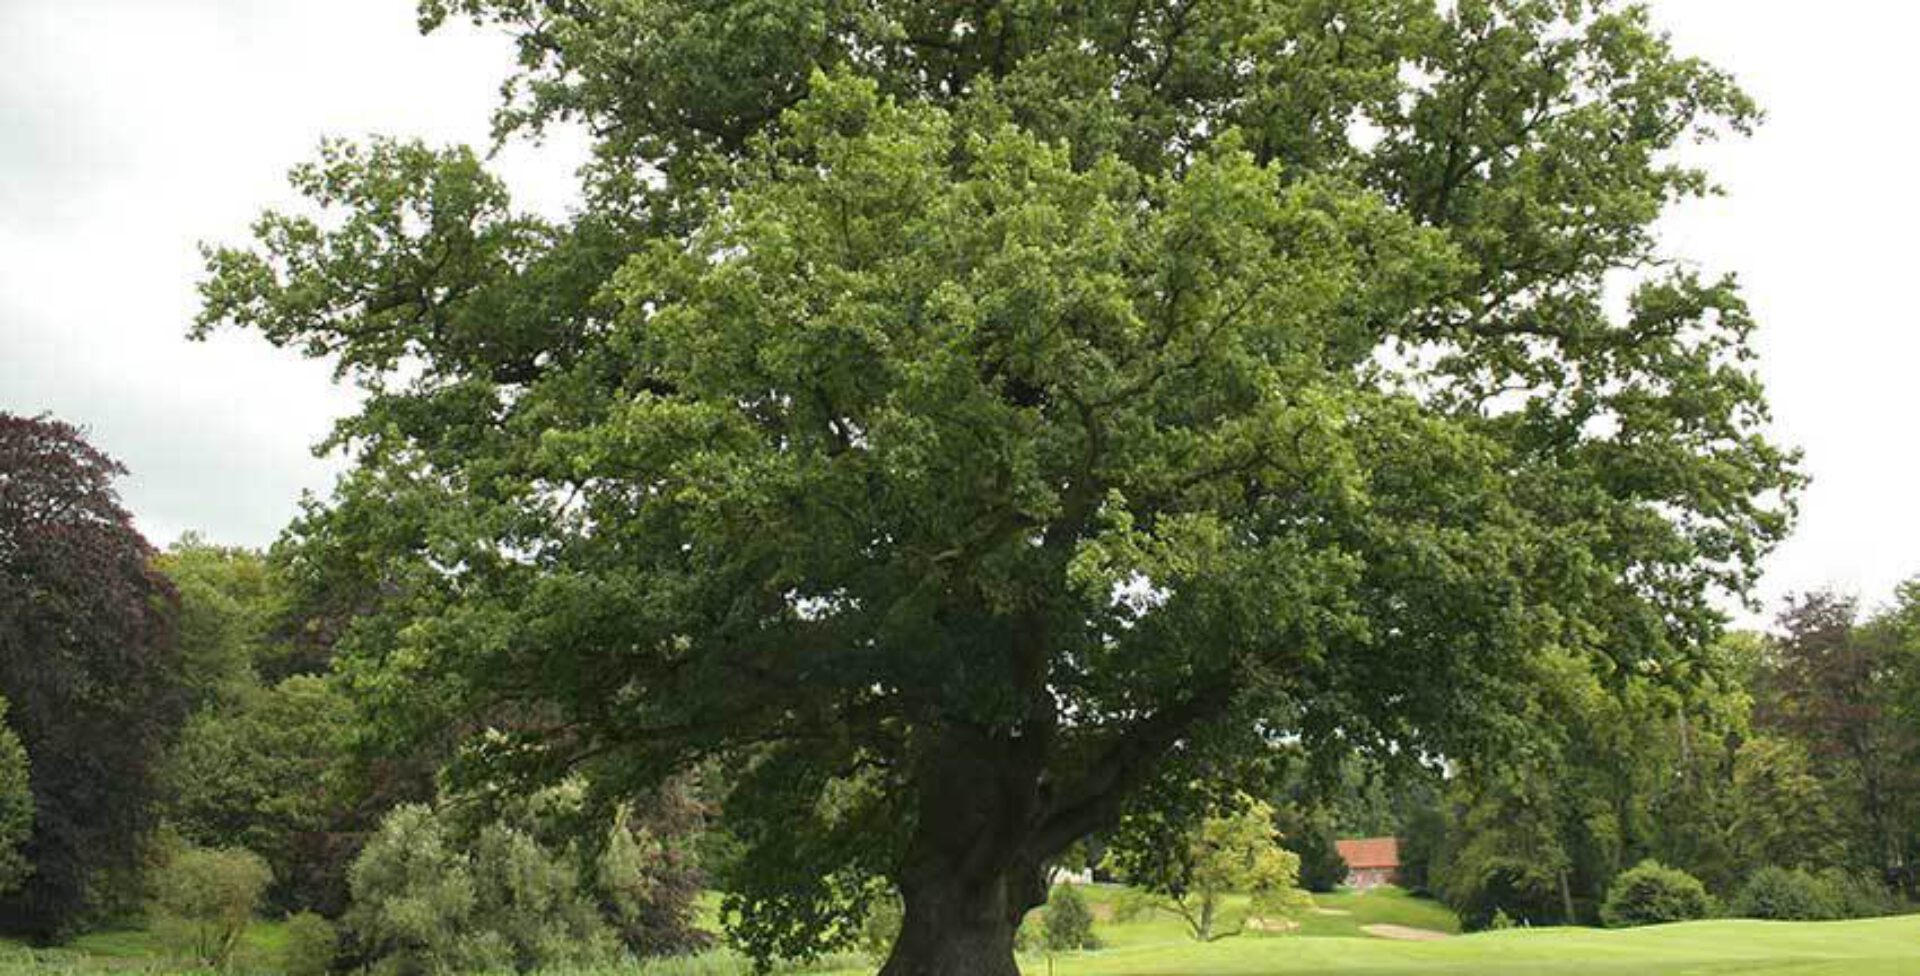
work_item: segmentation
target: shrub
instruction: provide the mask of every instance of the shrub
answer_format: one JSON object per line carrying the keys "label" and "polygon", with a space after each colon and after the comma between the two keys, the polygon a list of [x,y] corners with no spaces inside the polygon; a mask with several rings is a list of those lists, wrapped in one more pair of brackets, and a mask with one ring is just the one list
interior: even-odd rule
{"label": "shrub", "polygon": [[285,976],[325,976],[332,967],[338,948],[338,937],[333,925],[324,918],[311,912],[302,912],[289,917],[284,928],[284,943],[279,952],[280,965]]}
{"label": "shrub", "polygon": [[588,964],[613,956],[613,933],[585,893],[579,871],[569,857],[550,852],[525,833],[501,824],[489,824],[481,830],[469,857],[476,884],[476,924],[485,931],[496,933],[510,948],[516,967],[524,972],[543,967]]}
{"label": "shrub", "polygon": [[1831,868],[1816,874],[1816,880],[1830,892],[1842,918],[1868,918],[1899,914],[1906,908],[1903,902],[1890,888],[1870,873],[1849,872],[1838,868]]}
{"label": "shrub", "polygon": [[1493,857],[1467,866],[1448,879],[1446,902],[1460,916],[1463,927],[1470,931],[1491,928],[1496,915],[1506,915],[1511,921],[1532,924],[1561,921],[1564,913],[1557,874],[1541,865],[1512,857]]}
{"label": "shrub", "polygon": [[440,818],[427,808],[409,804],[390,813],[348,873],[354,901],[347,923],[383,967],[400,972],[491,972],[510,968],[525,971],[547,966],[586,965],[612,957],[614,938],[585,894],[577,869],[562,857],[548,852],[526,834],[498,823],[483,828],[468,854]]}
{"label": "shrub", "polygon": [[1711,912],[1711,901],[1702,883],[1684,871],[1647,860],[1619,875],[1609,889],[1601,914],[1604,925],[1615,928],[1662,924],[1706,918]]}
{"label": "shrub", "polygon": [[696,903],[706,879],[695,844],[703,829],[707,812],[691,778],[669,782],[640,802],[617,811],[602,852],[590,870],[593,891],[604,914],[627,949],[639,956],[674,955],[698,951],[710,947],[713,938],[698,927]]}
{"label": "shrub", "polygon": [[1730,909],[1732,915],[1749,918],[1791,921],[1829,920],[1842,917],[1843,909],[1839,894],[1819,878],[1805,871],[1769,866],[1756,871],[1736,894]]}
{"label": "shrub", "polygon": [[187,847],[172,855],[155,880],[155,921],[162,938],[178,952],[208,966],[223,968],[230,959],[273,875],[265,860],[245,849],[211,849]]}
{"label": "shrub", "polygon": [[1084,897],[1075,886],[1068,884],[1055,888],[1045,909],[1042,945],[1050,952],[1072,951],[1099,948],[1099,942],[1093,931],[1093,917]]}
{"label": "shrub", "polygon": [[344,921],[372,957],[399,972],[433,972],[462,969],[483,970],[499,968],[506,963],[501,947],[479,937],[475,930],[476,884],[467,859],[454,847],[442,823],[426,807],[405,804],[389,814],[348,871],[353,904]]}

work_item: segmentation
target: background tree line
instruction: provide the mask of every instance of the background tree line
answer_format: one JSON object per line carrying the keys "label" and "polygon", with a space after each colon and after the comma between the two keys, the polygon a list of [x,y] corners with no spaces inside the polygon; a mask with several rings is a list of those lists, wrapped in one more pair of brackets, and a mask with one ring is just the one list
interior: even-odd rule
{"label": "background tree line", "polygon": [[142,921],[173,936],[186,954],[220,965],[253,915],[294,916],[331,959],[336,942],[328,919],[344,920],[344,958],[455,959],[484,968],[550,962],[587,952],[657,954],[703,945],[690,913],[703,879],[693,849],[706,804],[691,778],[610,811],[589,812],[578,789],[525,797],[446,794],[439,775],[447,754],[428,746],[396,754],[367,741],[346,679],[334,671],[329,641],[343,623],[334,604],[303,599],[289,581],[300,569],[279,554],[211,544],[192,534],[157,552],[135,531],[113,488],[123,468],[87,444],[78,428],[53,420],[0,416],[0,776],[0,933],[53,943],[88,927]]}
{"label": "background tree line", "polygon": [[1397,833],[1403,838],[1403,882],[1447,900],[1469,925],[1485,926],[1499,913],[1536,924],[1599,921],[1607,892],[1621,874],[1647,858],[1686,871],[1729,904],[1751,883],[1813,885],[1828,915],[1887,911],[1916,894],[1915,859],[1920,849],[1920,584],[1907,584],[1889,606],[1866,612],[1855,599],[1825,591],[1792,598],[1770,634],[1734,633],[1717,643],[1697,674],[1598,676],[1568,661],[1541,659],[1532,711],[1516,716],[1505,748],[1481,758],[1396,777],[1360,775],[1353,766],[1327,790],[1294,789],[1346,835]]}

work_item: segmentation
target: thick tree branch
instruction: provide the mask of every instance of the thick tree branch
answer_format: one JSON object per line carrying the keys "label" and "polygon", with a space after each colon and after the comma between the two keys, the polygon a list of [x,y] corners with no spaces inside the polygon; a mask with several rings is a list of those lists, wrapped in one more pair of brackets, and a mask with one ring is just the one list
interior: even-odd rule
{"label": "thick tree branch", "polygon": [[1111,743],[1078,780],[1055,794],[1056,798],[1029,845],[1042,859],[1054,856],[1085,835],[1117,821],[1125,798],[1152,775],[1158,762],[1200,723],[1221,713],[1232,701],[1236,685],[1223,675],[1214,683],[1206,685],[1189,697],[1149,717]]}

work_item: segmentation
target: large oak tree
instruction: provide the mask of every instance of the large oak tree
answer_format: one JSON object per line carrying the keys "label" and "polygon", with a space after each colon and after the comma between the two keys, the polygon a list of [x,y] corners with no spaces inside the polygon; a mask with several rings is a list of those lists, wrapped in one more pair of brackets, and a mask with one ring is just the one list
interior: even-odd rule
{"label": "large oak tree", "polygon": [[1534,656],[1574,653],[1611,678],[1682,680],[1718,623],[1715,594],[1742,591],[1789,520],[1793,459],[1764,440],[1765,402],[1749,367],[1751,319],[1734,285],[1669,261],[1650,228],[1669,205],[1711,189],[1673,150],[1752,123],[1756,110],[1722,72],[1676,55],[1639,9],[1601,0],[918,0],[425,0],[423,26],[464,15],[512,31],[522,57],[498,120],[503,139],[579,122],[595,139],[578,212],[559,222],[520,212],[473,152],[400,142],[332,143],[293,179],[319,210],[263,216],[252,249],[210,248],[202,329],[231,323],[337,364],[369,394],[337,434],[355,469],[294,527],[292,568],[304,587],[360,614],[340,640],[346,668],[394,734],[469,727],[476,776],[587,774],[614,793],[704,760],[732,770],[725,818],[748,847],[730,884],[735,935],[760,955],[805,955],[832,941],[884,878],[901,889],[907,912],[887,975],[1013,974],[1012,935],[1056,855],[1135,808],[1200,811],[1196,788],[1227,790],[1271,741],[1465,755],[1513,735]]}

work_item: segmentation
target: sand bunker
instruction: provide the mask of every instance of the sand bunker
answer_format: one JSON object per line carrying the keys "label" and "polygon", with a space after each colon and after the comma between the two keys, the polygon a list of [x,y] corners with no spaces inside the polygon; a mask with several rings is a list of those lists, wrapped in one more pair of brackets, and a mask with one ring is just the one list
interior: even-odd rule
{"label": "sand bunker", "polygon": [[1432,941],[1446,939],[1450,937],[1447,933],[1405,926],[1389,924],[1372,924],[1361,926],[1361,930],[1372,936],[1387,939],[1405,941]]}

